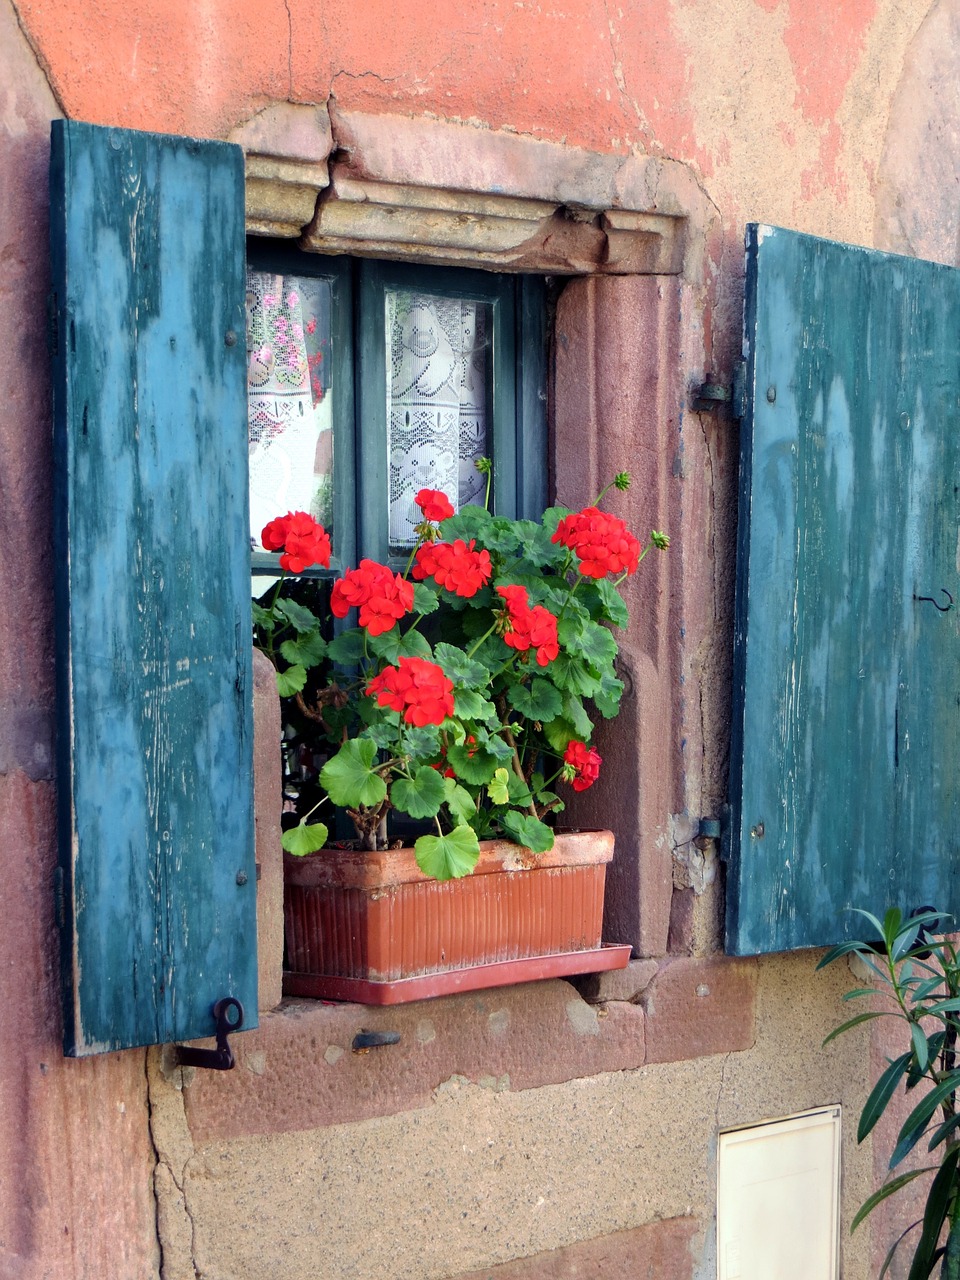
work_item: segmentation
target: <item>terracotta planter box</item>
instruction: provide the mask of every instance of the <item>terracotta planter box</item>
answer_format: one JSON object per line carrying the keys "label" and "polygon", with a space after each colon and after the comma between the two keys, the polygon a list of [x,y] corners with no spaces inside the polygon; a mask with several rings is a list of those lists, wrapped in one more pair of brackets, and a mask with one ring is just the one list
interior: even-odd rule
{"label": "terracotta planter box", "polygon": [[326,849],[301,859],[284,855],[284,907],[287,960],[283,994],[357,1001],[372,1004],[394,1004],[451,992],[511,984],[520,981],[626,967],[630,946],[600,946],[606,864],[612,859],[614,838],[610,831],[559,834],[550,853],[534,854],[507,841],[482,841],[479,861],[472,875],[442,883],[422,875],[411,848],[369,852]]}

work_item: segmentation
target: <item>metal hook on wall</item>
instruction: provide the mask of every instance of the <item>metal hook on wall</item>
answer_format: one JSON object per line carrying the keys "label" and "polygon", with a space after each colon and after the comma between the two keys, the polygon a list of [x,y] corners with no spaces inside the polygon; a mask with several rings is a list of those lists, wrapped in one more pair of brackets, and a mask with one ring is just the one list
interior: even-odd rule
{"label": "metal hook on wall", "polygon": [[928,602],[933,603],[935,608],[942,613],[949,611],[954,602],[953,595],[945,588],[940,588],[941,595],[946,596],[949,603],[945,605],[941,605],[932,597],[914,595],[914,600],[922,602]]}

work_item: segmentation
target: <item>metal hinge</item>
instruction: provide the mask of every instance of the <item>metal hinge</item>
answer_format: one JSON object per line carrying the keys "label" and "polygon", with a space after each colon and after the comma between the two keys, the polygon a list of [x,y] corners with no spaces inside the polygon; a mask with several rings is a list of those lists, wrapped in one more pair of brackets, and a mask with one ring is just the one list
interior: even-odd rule
{"label": "metal hinge", "polygon": [[741,360],[734,367],[732,385],[728,386],[717,382],[708,374],[707,379],[696,391],[693,398],[693,407],[700,412],[713,410],[723,405],[729,405],[732,416],[739,419],[744,415],[745,362]]}
{"label": "metal hinge", "polygon": [[[233,997],[224,997],[213,1005],[212,1012],[216,1025],[215,1031],[217,1044],[216,1049],[202,1049],[185,1046],[176,1045],[177,1061],[178,1066],[190,1066],[216,1070],[231,1070],[235,1065],[235,1058],[227,1036],[240,1030],[243,1026],[244,1012],[241,1002]],[[232,1020],[231,1014],[235,1014],[235,1020]]]}

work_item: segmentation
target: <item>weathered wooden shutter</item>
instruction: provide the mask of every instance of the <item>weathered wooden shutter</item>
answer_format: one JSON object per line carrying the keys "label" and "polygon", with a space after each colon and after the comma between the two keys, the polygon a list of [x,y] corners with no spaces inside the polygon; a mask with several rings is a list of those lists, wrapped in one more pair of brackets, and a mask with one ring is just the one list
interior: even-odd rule
{"label": "weathered wooden shutter", "polygon": [[253,850],[251,664],[244,321],[244,189],[242,153],[233,146],[55,121],[52,134],[51,189],[54,306],[56,526],[61,911],[66,1053],[80,1055],[212,1035],[211,1004],[229,994],[244,1003],[247,1027],[256,1025],[256,882]]}
{"label": "weathered wooden shutter", "polygon": [[850,906],[881,912],[889,905],[960,910],[960,270],[857,248],[764,226],[748,227],[745,325],[746,401],[741,430],[741,474],[727,925],[729,951],[745,954],[835,943],[865,928]]}

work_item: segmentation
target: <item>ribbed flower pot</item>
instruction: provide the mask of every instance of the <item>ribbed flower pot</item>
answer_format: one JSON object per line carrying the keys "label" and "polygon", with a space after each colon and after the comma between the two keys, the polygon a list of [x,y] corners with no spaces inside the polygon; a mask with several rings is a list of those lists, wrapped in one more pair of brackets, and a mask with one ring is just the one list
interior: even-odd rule
{"label": "ribbed flower pot", "polygon": [[284,902],[287,967],[284,974],[283,994],[355,1001],[370,1004],[396,1004],[456,991],[473,990],[531,980],[626,967],[630,946],[601,946],[605,870],[613,854],[614,836],[609,830],[559,834],[550,853],[535,854],[507,841],[481,841],[479,860],[471,876],[440,883],[422,874],[411,847],[373,852],[325,849],[303,858],[284,855]]}

